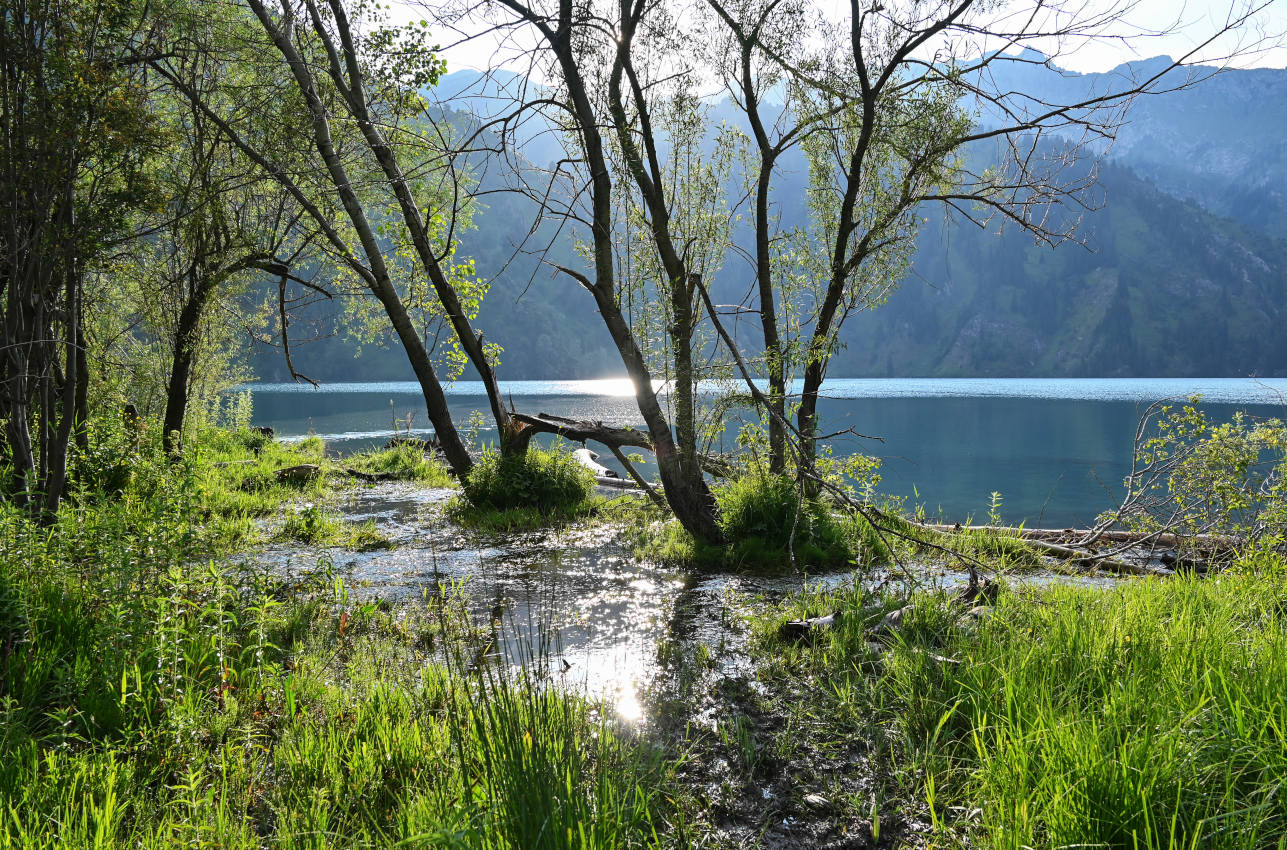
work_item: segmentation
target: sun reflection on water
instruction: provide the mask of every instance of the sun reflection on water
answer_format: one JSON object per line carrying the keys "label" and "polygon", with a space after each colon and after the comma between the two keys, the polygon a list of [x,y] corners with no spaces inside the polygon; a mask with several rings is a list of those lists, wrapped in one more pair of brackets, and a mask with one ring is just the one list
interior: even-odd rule
{"label": "sun reflection on water", "polygon": [[632,724],[640,723],[644,716],[643,706],[639,699],[636,687],[633,679],[627,679],[622,681],[614,707],[617,716],[622,720]]}

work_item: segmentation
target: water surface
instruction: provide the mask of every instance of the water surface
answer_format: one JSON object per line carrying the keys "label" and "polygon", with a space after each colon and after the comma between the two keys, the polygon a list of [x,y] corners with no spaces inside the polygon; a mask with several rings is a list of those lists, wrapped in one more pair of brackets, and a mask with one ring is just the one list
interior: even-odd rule
{"label": "water surface", "polygon": [[[851,430],[866,437],[846,435],[831,441],[837,454],[860,452],[883,459],[881,492],[924,506],[928,514],[956,522],[986,517],[992,491],[1001,493],[1001,515],[1006,522],[1061,526],[1084,525],[1115,504],[1130,461],[1131,443],[1140,414],[1154,401],[1200,394],[1211,418],[1224,421],[1240,410],[1259,416],[1283,416],[1287,379],[839,379],[826,382],[819,408],[825,431]],[[431,435],[418,385],[410,382],[328,384],[316,389],[300,384],[252,384],[255,424],[272,426],[284,438],[314,433],[325,438],[333,452],[357,451],[385,442],[396,428],[422,436]],[[518,409],[641,427],[629,380],[502,382],[502,390]],[[489,420],[483,386],[478,382],[458,382],[445,386],[449,403],[458,424],[467,422],[475,412]],[[753,415],[741,410],[714,449],[732,449],[740,422]],[[495,438],[491,430],[482,426],[477,434],[484,443]],[[713,386],[704,388],[710,398],[725,388]]]}

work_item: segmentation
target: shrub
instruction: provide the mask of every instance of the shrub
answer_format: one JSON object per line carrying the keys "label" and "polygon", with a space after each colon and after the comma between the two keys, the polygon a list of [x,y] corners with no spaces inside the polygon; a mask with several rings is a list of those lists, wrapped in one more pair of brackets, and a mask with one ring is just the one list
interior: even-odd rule
{"label": "shrub", "polygon": [[465,500],[474,508],[499,511],[522,509],[535,509],[544,513],[559,513],[580,508],[588,502],[593,492],[594,478],[590,471],[576,462],[569,454],[557,448],[548,451],[533,447],[521,456],[504,456],[493,451],[486,452],[470,473],[463,486]]}
{"label": "shrub", "polygon": [[786,476],[754,473],[730,481],[717,488],[716,495],[721,512],[722,530],[730,544],[726,559],[739,566],[771,566],[789,564],[793,552],[797,564],[823,567],[843,565],[851,559],[852,551],[841,526],[824,504],[815,499],[803,499],[795,481]]}

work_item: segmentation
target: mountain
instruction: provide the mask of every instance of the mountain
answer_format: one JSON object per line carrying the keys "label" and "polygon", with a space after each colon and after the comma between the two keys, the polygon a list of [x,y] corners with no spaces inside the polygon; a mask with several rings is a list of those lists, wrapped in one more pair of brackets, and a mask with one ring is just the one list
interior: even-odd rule
{"label": "mountain", "polygon": [[[1261,232],[1282,238],[1287,232],[1287,71],[1272,69],[1228,69],[1199,66],[1169,71],[1157,82],[1161,92],[1136,98],[1110,152],[1111,159],[1154,181],[1162,189]],[[1026,62],[1000,62],[991,66],[997,87],[1057,102],[1076,102],[1097,94],[1126,89],[1165,70],[1172,60],[1164,56],[1125,64],[1103,73],[1080,74]]]}
{"label": "mountain", "polygon": [[1021,376],[1062,377],[1281,376],[1287,371],[1287,244],[1167,194],[1127,167],[1109,164],[1099,176],[1108,203],[1083,219],[1080,232],[1087,245],[1039,246],[1016,228],[997,233],[932,219],[922,232],[912,273],[883,307],[850,319],[844,337],[846,347],[834,360],[830,374],[850,376]]}
{"label": "mountain", "polygon": [[[1279,376],[1287,373],[1287,194],[1287,141],[1287,71],[1259,70],[1218,73],[1187,89],[1142,98],[1135,104],[1099,177],[1105,206],[1086,215],[1078,234],[1085,243],[1041,248],[1019,230],[983,231],[935,212],[923,229],[911,273],[883,307],[850,320],[830,372],[833,376]],[[531,203],[513,195],[488,194],[471,231],[462,235],[460,255],[474,257],[480,274],[494,281],[477,326],[506,349],[500,372],[507,379],[588,378],[621,374],[620,361],[589,296],[566,277],[551,274],[530,251],[519,251],[534,213]],[[353,346],[337,336],[294,350],[297,368],[322,380],[410,379],[411,374],[395,341],[364,348],[358,361]],[[1168,62],[1164,57],[1123,66],[1103,74],[1073,74],[1031,63],[1002,63],[996,71],[999,84],[1046,98],[1084,97],[1154,73]],[[507,93],[526,83],[518,75],[457,72],[441,80],[436,95],[485,118],[497,116]],[[548,124],[530,120],[520,128],[536,161],[551,161],[562,154],[560,139]],[[526,241],[527,248],[550,243],[556,262],[576,262],[571,235],[546,228]],[[803,166],[788,163],[778,198],[802,198]],[[260,353],[255,371],[266,380],[282,376],[278,355]],[[746,288],[732,264],[714,284],[729,293]],[[714,120],[737,117],[728,104],[714,103]],[[782,209],[783,221],[799,220],[804,210]]]}

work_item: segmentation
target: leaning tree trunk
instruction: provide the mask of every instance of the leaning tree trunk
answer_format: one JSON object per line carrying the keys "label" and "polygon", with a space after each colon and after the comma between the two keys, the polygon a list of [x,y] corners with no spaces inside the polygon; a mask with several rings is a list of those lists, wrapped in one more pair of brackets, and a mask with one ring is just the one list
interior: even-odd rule
{"label": "leaning tree trunk", "polygon": [[508,439],[513,430],[499,388],[496,374],[484,348],[482,335],[474,329],[434,250],[423,214],[412,193],[402,166],[370,112],[361,68],[343,3],[330,0],[330,6],[339,35],[341,49],[337,50],[313,3],[308,4],[317,36],[324,40],[331,58],[330,73],[396,197],[402,217],[422,267],[463,351],[483,383],[499,436],[502,454],[524,454],[528,442]]}
{"label": "leaning tree trunk", "polygon": [[[247,1],[286,62],[309,109],[312,122],[313,139],[348,218],[358,236],[370,267],[370,275],[365,282],[383,306],[406,352],[425,399],[426,409],[440,446],[453,472],[462,480],[472,468],[472,460],[452,420],[446,400],[426,348],[394,286],[373,227],[368,219],[345,166],[336,149],[331,132],[327,109],[321,98],[309,66],[296,49],[288,33],[276,24],[262,0]],[[293,28],[294,22],[287,19],[287,28]]]}
{"label": "leaning tree trunk", "polygon": [[623,362],[635,387],[638,407],[650,434],[666,501],[685,530],[701,541],[717,545],[725,541],[719,522],[717,505],[696,456],[694,447],[692,464],[685,463],[684,454],[679,451],[652,384],[652,376],[615,299],[603,296],[597,287],[594,293],[606,326],[617,347]]}

